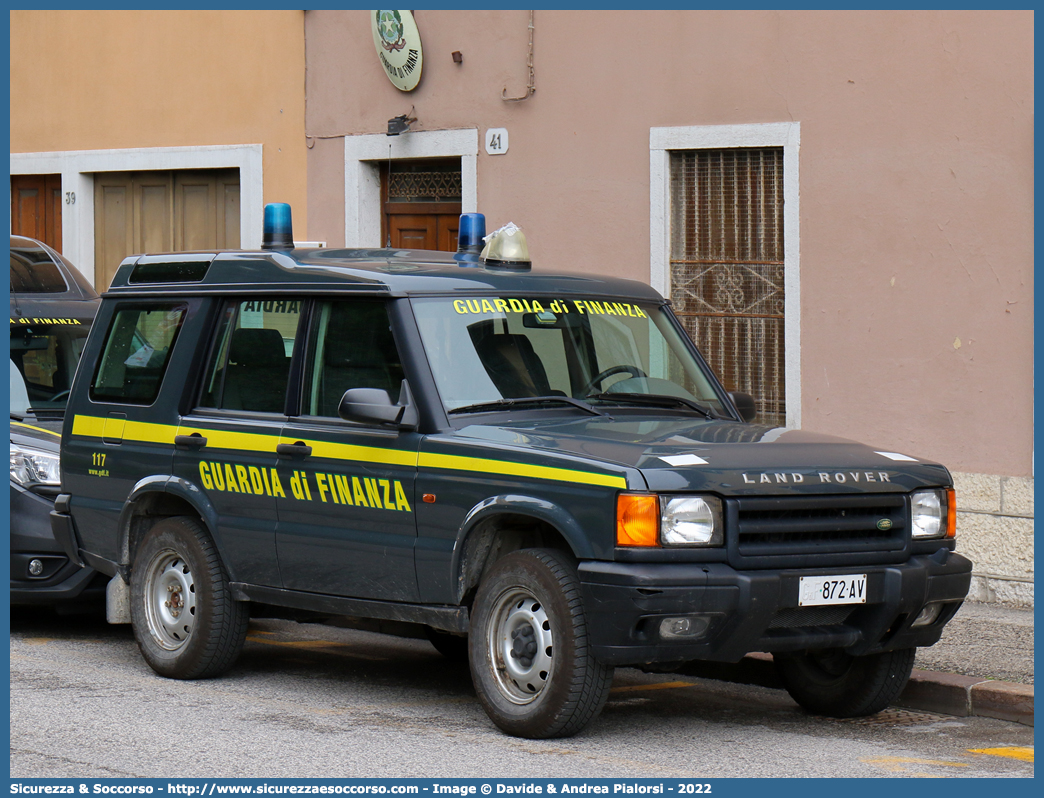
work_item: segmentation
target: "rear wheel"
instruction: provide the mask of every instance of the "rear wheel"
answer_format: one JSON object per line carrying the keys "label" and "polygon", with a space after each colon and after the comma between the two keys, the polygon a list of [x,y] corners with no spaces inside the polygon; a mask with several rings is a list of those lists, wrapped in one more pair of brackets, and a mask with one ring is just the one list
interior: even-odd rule
{"label": "rear wheel", "polygon": [[248,605],[232,598],[226,573],[213,543],[200,523],[188,517],[174,517],[160,520],[146,533],[135,558],[131,581],[131,617],[136,640],[146,661],[159,675],[181,679],[207,678],[219,675],[232,666],[243,646],[249,619]]}
{"label": "rear wheel", "polygon": [[596,660],[591,654],[579,583],[573,563],[559,551],[531,549],[511,553],[496,562],[478,590],[472,616],[470,640],[470,660],[474,686],[484,709],[496,725],[508,734],[535,739],[572,736],[582,730],[599,713],[607,698],[614,670]]}
{"label": "rear wheel", "polygon": [[912,671],[916,649],[910,648],[863,656],[851,656],[837,649],[775,656],[776,668],[788,692],[803,708],[814,714],[840,718],[859,717],[879,712],[897,699],[906,685]]}

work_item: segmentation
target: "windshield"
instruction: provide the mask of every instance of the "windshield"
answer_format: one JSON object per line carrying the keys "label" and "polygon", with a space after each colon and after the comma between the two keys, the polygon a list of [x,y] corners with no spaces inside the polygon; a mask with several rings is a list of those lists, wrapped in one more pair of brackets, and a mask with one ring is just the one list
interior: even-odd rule
{"label": "windshield", "polygon": [[639,399],[629,402],[626,396],[669,397],[694,402],[719,414],[725,413],[711,383],[662,308],[648,303],[519,297],[488,297],[463,299],[439,298],[414,299],[413,305],[421,336],[441,397],[448,412],[477,405],[527,397],[564,397],[599,404],[646,404]]}
{"label": "windshield", "polygon": [[89,330],[89,324],[75,319],[23,319],[11,326],[10,359],[24,381],[31,411],[60,414],[64,411],[76,366],[84,347]]}

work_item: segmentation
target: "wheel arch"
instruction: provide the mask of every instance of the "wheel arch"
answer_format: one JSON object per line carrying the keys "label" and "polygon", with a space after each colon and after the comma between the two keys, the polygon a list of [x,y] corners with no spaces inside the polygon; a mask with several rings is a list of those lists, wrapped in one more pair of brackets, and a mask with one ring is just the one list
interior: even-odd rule
{"label": "wheel arch", "polygon": [[485,499],[470,510],[461,526],[455,548],[454,574],[456,578],[455,592],[458,603],[470,604],[479,583],[492,564],[508,553],[526,548],[546,548],[564,551],[576,559],[590,558],[592,554],[590,544],[577,520],[560,506],[541,498],[516,494],[503,494]]}
{"label": "wheel arch", "polygon": [[137,548],[150,527],[160,519],[175,516],[187,516],[195,518],[204,526],[217,548],[223,563],[228,563],[221,550],[221,543],[217,531],[217,513],[201,488],[186,480],[168,476],[152,476],[139,481],[132,490],[122,509],[118,525],[119,566],[121,575],[127,582]]}

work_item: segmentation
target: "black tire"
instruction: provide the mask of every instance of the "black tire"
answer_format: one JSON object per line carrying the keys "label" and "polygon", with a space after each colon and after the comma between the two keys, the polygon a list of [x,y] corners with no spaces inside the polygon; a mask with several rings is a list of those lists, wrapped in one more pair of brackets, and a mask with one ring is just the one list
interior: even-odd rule
{"label": "black tire", "polygon": [[469,652],[468,637],[463,635],[457,635],[427,627],[426,631],[427,637],[435,649],[448,660],[456,664],[466,664],[469,659]]}
{"label": "black tire", "polygon": [[157,522],[146,534],[136,554],[131,577],[131,614],[133,630],[142,655],[155,672],[169,678],[198,679],[218,676],[232,666],[243,647],[249,620],[249,606],[232,598],[226,573],[212,540],[199,522],[187,517],[170,517]]}
{"label": "black tire", "polygon": [[612,682],[613,668],[597,661],[590,652],[585,616],[576,568],[568,556],[553,550],[530,549],[514,552],[497,561],[481,584],[474,603],[469,640],[472,678],[478,697],[490,719],[502,730],[511,735],[535,739],[573,736],[587,726],[603,708]]}
{"label": "black tire", "polygon": [[877,713],[894,702],[905,687],[912,671],[916,649],[910,648],[863,656],[851,656],[838,650],[811,652],[775,656],[776,668],[785,688],[794,700],[810,713],[837,718],[859,717]]}

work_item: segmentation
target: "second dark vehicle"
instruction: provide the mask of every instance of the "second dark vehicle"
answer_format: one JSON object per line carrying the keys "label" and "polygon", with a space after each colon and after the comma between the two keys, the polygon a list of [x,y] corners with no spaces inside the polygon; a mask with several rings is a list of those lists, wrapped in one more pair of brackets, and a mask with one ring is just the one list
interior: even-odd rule
{"label": "second dark vehicle", "polygon": [[77,553],[66,549],[54,538],[49,517],[60,486],[59,451],[61,426],[75,370],[100,302],[99,296],[73,265],[53,248],[31,238],[10,236],[10,525],[11,573],[10,598],[12,604],[50,604],[65,610],[84,608],[92,599],[99,602],[104,596],[105,577],[79,566]]}

